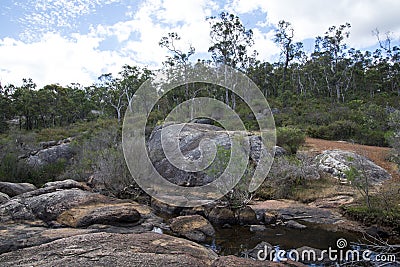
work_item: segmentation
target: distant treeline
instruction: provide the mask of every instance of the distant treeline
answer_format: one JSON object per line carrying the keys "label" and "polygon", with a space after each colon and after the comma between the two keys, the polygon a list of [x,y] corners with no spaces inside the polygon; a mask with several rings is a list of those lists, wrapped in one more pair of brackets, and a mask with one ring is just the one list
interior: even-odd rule
{"label": "distant treeline", "polygon": [[[251,50],[254,43],[252,30],[244,27],[238,16],[222,12],[219,16],[207,18],[210,23],[210,37],[212,41],[209,51],[211,60],[199,60],[195,65],[201,64],[207,67],[225,64],[242,71],[258,85],[273,109],[277,126],[296,127],[302,129],[312,136],[330,139],[345,139],[368,144],[387,145],[388,136],[393,135],[394,128],[389,124],[396,110],[400,109],[400,48],[394,45],[390,35],[382,36],[378,30],[374,31],[380,46],[374,51],[363,51],[348,47],[346,41],[350,34],[350,24],[346,23],[342,25],[330,27],[323,35],[315,37],[315,47],[313,53],[305,53],[302,42],[294,42],[295,31],[291,24],[285,21],[279,22],[273,41],[281,48],[281,56],[279,62],[262,62],[257,59],[257,51]],[[23,79],[22,86],[7,85],[0,88],[0,132],[6,132],[8,128],[8,120],[17,119],[20,128],[28,130],[67,125],[78,121],[94,119],[98,117],[115,117],[120,121],[131,99],[141,84],[154,74],[151,70],[134,66],[124,65],[116,78],[111,74],[102,74],[96,83],[90,86],[84,87],[77,83],[66,87],[54,84],[38,88],[32,79]],[[246,104],[231,92],[199,84],[192,84],[178,89],[162,98],[150,117],[152,124],[162,119],[174,106],[192,97],[207,96],[219,99],[234,108],[244,120],[250,129],[257,128]],[[191,46],[185,51],[177,49],[180,38],[177,33],[169,33],[166,37],[161,37],[159,45],[167,49],[167,59],[163,64],[165,72],[174,72],[178,67],[193,68],[190,58],[194,55],[195,48]]]}

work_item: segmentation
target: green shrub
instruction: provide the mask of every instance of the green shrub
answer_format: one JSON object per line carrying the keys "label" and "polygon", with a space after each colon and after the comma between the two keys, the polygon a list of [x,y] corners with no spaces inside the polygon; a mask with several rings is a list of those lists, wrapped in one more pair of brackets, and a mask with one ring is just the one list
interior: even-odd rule
{"label": "green shrub", "polygon": [[20,159],[13,153],[9,153],[1,159],[0,170],[0,180],[9,182],[20,183],[24,182],[31,183],[38,187],[39,187],[48,182],[54,181],[66,170],[67,163],[63,158],[54,163],[35,168],[29,167],[24,160]]}
{"label": "green shrub", "polygon": [[366,145],[381,146],[386,146],[388,145],[387,141],[385,137],[385,132],[380,130],[378,130],[364,129],[355,136],[355,139],[358,143]]}
{"label": "green shrub", "polygon": [[370,225],[375,224],[392,227],[398,231],[400,231],[400,211],[396,208],[389,210],[378,208],[369,209],[366,205],[356,205],[350,206],[341,207],[345,215],[355,220],[363,222],[365,224]]}
{"label": "green shrub", "polygon": [[276,132],[277,134],[277,145],[282,147],[286,149],[289,153],[295,154],[302,144],[303,145],[305,142],[305,134],[301,129],[289,127],[279,127]]}
{"label": "green shrub", "polygon": [[[250,183],[250,179],[253,175],[254,171],[252,164],[248,164],[244,174],[238,182],[229,192],[225,194],[222,200],[226,202],[231,209],[237,209],[245,206],[249,202],[251,198],[251,194],[248,189]],[[204,170],[206,174],[214,179],[218,178],[225,171],[228,166],[230,160],[231,154],[231,150],[218,145],[215,158],[213,162],[209,167]],[[234,179],[225,181],[219,180],[219,188],[224,190],[232,185]],[[235,164],[234,167],[237,167],[240,171],[240,166]],[[233,159],[234,163],[236,161]]]}
{"label": "green shrub", "polygon": [[6,133],[9,129],[9,127],[6,121],[4,120],[0,120],[0,133]]}
{"label": "green shrub", "polygon": [[312,137],[316,138],[320,138],[328,140],[347,140],[354,139],[355,135],[359,132],[359,127],[355,122],[347,120],[343,120],[341,121],[337,121],[333,122],[328,125],[318,126],[312,126],[307,129],[307,134]]}

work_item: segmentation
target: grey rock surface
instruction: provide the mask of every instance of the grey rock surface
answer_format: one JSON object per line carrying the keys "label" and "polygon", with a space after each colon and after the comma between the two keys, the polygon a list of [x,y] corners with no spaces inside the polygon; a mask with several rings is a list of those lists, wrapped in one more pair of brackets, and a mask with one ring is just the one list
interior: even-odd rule
{"label": "grey rock surface", "polygon": [[58,161],[61,159],[68,161],[73,157],[73,150],[70,143],[61,143],[54,146],[46,147],[40,150],[33,152],[25,158],[27,164],[30,166],[35,168],[47,165]]}
{"label": "grey rock surface", "polygon": [[110,202],[110,198],[99,194],[81,190],[82,189],[71,189],[59,190],[50,187],[48,188],[43,188],[16,196],[0,206],[0,222],[16,221],[23,220],[42,220],[46,222],[54,221],[63,212],[73,207],[91,203],[105,203]]}
{"label": "grey rock surface", "polygon": [[62,224],[72,227],[86,227],[95,224],[112,225],[116,225],[137,223],[141,218],[140,213],[134,208],[137,206],[129,203],[111,203],[107,204],[95,204],[75,207],[61,213],[58,218],[57,221]]}
{"label": "grey rock surface", "polygon": [[[155,168],[164,178],[173,183],[182,186],[199,186],[207,184],[215,180],[224,170],[223,166],[229,162],[231,144],[229,134],[223,129],[212,125],[193,123],[188,123],[182,130],[179,135],[179,147],[180,151],[184,157],[190,160],[199,160],[202,156],[202,150],[207,148],[199,146],[203,140],[207,140],[207,145],[213,143],[221,151],[225,151],[227,155],[226,159],[223,152],[217,155],[212,164],[203,171],[189,172],[182,170],[173,165],[167,158],[164,152],[161,138],[162,126],[156,127],[150,136],[147,145],[150,159],[151,159]],[[256,164],[259,160],[261,154],[268,155],[272,154],[272,147],[270,153],[261,143],[261,138],[258,136],[245,134],[244,138],[248,138],[249,144],[249,148],[243,147],[243,151],[249,155],[249,160]],[[166,132],[164,138],[171,140],[177,138],[175,132]],[[234,132],[243,136],[244,132]],[[170,127],[170,124],[163,127]],[[254,167],[255,164],[248,164]]]}
{"label": "grey rock surface", "polygon": [[9,196],[9,197],[13,197],[27,192],[35,190],[36,188],[33,184],[27,183],[18,183],[4,182],[0,182],[0,192],[1,192]]}
{"label": "grey rock surface", "polygon": [[8,195],[1,192],[0,193],[0,205],[7,202],[10,198]]}
{"label": "grey rock surface", "polygon": [[6,253],[0,255],[0,261],[3,266],[93,266],[206,266],[210,266],[217,257],[215,253],[208,249],[193,242],[179,238],[161,234],[153,233],[131,234],[103,233],[90,233],[63,238],[41,245],[22,249]]}
{"label": "grey rock surface", "polygon": [[181,216],[171,219],[170,227],[172,231],[195,242],[201,242],[205,241],[207,237],[214,236],[215,232],[214,228],[208,220],[203,217],[199,215],[189,215],[187,216]]}
{"label": "grey rock surface", "polygon": [[374,185],[382,183],[382,182],[391,178],[391,176],[386,170],[381,167],[377,165],[369,159],[363,156],[351,151],[337,150],[326,150],[315,158],[316,163],[317,163],[320,170],[331,174],[335,177],[342,180],[347,181],[346,177],[346,173],[353,168],[357,170],[359,174],[363,176],[366,175],[369,183]]}

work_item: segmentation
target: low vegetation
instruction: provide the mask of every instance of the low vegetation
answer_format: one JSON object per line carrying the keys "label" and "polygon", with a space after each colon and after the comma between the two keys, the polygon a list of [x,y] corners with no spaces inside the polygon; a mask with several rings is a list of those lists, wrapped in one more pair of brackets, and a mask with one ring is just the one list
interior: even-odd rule
{"label": "low vegetation", "polygon": [[[380,146],[390,146],[394,149],[390,160],[400,163],[400,48],[392,45],[390,36],[385,40],[375,31],[381,46],[374,51],[361,51],[347,46],[351,25],[347,23],[330,27],[325,33],[315,38],[315,50],[308,54],[304,51],[302,43],[294,43],[294,27],[287,21],[279,22],[273,40],[281,49],[281,60],[275,63],[258,61],[256,51],[251,54],[254,42],[252,29],[246,29],[239,18],[233,14],[223,13],[210,19],[210,36],[213,44],[209,49],[211,60],[200,60],[195,64],[189,64],[196,48],[190,47],[186,51],[174,49],[181,39],[176,32],[160,38],[160,45],[168,50],[168,57],[161,71],[169,77],[182,70],[195,72],[197,68],[211,68],[225,64],[246,74],[259,88],[268,101],[277,127],[277,143],[292,155],[276,158],[266,180],[256,193],[257,197],[265,199],[278,198],[288,198],[309,202],[322,196],[330,195],[334,182],[328,177],[321,175],[309,157],[299,153],[299,149],[304,143],[306,136],[332,140],[343,140],[355,143]],[[71,178],[81,181],[91,180],[102,185],[104,191],[116,196],[135,198],[142,193],[135,185],[124,161],[121,145],[121,125],[124,113],[128,108],[136,92],[142,83],[155,75],[154,71],[136,66],[124,65],[117,76],[110,73],[101,74],[96,82],[89,86],[83,86],[77,83],[66,86],[51,84],[39,89],[32,79],[24,78],[20,86],[10,84],[0,87],[0,181],[29,182],[39,186],[48,181],[63,178]],[[178,87],[162,97],[149,114],[148,128],[161,123],[172,109],[181,103],[195,97],[211,97],[228,105],[239,115],[247,129],[253,131],[260,130],[255,117],[247,105],[239,96],[220,87],[202,83],[190,83]],[[400,195],[395,192],[373,195],[365,202],[345,208],[345,213],[355,218],[368,218],[370,222],[398,224],[398,200],[388,197]],[[74,137],[72,144],[75,155],[70,165],[62,161],[34,170],[18,158],[39,148],[39,142]],[[238,207],[251,198],[244,184],[240,184],[226,197],[232,207]]]}

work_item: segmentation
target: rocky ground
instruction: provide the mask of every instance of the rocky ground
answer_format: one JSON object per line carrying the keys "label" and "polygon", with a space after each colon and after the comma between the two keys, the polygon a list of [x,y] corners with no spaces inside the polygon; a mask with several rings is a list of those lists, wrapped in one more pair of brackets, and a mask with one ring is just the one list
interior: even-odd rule
{"label": "rocky ground", "polygon": [[[202,242],[206,237],[214,235],[215,231],[211,223],[204,217],[200,215],[193,215],[179,216],[169,221],[164,220],[156,215],[153,208],[132,201],[115,199],[93,192],[84,184],[71,180],[66,180],[47,184],[37,190],[32,186],[8,183],[2,187],[3,191],[24,187],[32,189],[8,199],[0,207],[0,266],[170,266],[243,266],[247,265],[258,266],[304,266],[299,263],[287,263],[283,264],[268,262],[257,262],[253,260],[229,256],[225,257],[217,255],[214,251],[192,241]],[[248,214],[241,213],[242,223],[248,215],[255,217],[255,213],[248,210]],[[163,234],[161,229],[168,231],[171,235]],[[192,211],[201,213],[206,210]]]}
{"label": "rocky ground", "polygon": [[[339,183],[336,193],[319,198],[307,204],[289,200],[254,201],[244,208],[232,210],[223,205],[216,204],[197,208],[184,208],[169,206],[152,198],[150,206],[132,201],[113,198],[98,193],[86,184],[70,180],[47,183],[39,189],[30,184],[20,184],[0,182],[0,266],[111,266],[291,266],[305,266],[295,262],[276,263],[232,256],[219,256],[212,250],[201,245],[205,240],[215,235],[214,225],[229,227],[234,224],[247,225],[254,232],[267,230],[266,226],[275,225],[298,229],[307,229],[307,223],[319,224],[330,231],[344,230],[367,232],[367,228],[342,216],[337,209],[342,205],[352,203],[355,197],[352,192],[346,192]],[[328,143],[322,140],[308,139],[305,149],[310,153],[319,154],[314,161],[320,170],[335,176],[338,180],[345,179],[346,170],[352,166],[358,168],[353,159],[359,159],[359,155],[364,155],[369,158],[362,157],[365,172],[370,176],[373,183],[378,185],[391,181],[397,174],[395,169],[389,169],[390,164],[383,163],[387,150],[371,153],[371,148],[340,142]],[[226,137],[217,132],[211,134],[209,127],[196,125],[189,129],[196,134],[187,135],[199,137],[184,141],[184,154],[190,155],[196,152],[200,136],[206,135],[224,144]],[[158,146],[153,144],[154,149],[149,151],[154,154],[159,168],[168,172],[177,184],[186,184],[189,180],[185,173],[175,172],[165,161],[165,156],[157,150]],[[62,153],[55,152],[59,146],[67,147],[66,143],[56,144],[44,146],[40,153],[36,152],[33,156],[41,159],[40,164]],[[250,159],[256,163],[262,147],[256,138],[251,139]],[[208,180],[205,173],[191,181],[196,185]],[[168,214],[173,219],[162,219],[158,214]],[[157,144],[158,138],[151,139]]]}
{"label": "rocky ground", "polygon": [[[3,183],[1,189],[8,192],[25,187],[26,191],[6,200],[0,207],[0,266],[80,266],[85,265],[94,266],[203,266],[304,266],[293,262],[277,263],[233,256],[219,256],[212,250],[201,245],[206,239],[214,236],[215,232],[213,225],[219,224],[228,227],[233,224],[249,225],[251,231],[265,231],[267,225],[282,225],[290,228],[303,229],[308,227],[302,223],[307,222],[330,225],[330,230],[356,229],[363,231],[363,226],[346,219],[333,209],[319,206],[315,203],[307,204],[286,200],[272,200],[255,202],[243,209],[234,211],[222,206],[211,206],[188,209],[169,206],[155,200],[152,201],[152,207],[127,200],[111,198],[94,192],[85,184],[70,180],[46,183],[42,188],[35,189],[32,185],[24,184]],[[166,220],[156,215],[157,211],[174,215],[172,219]]]}

